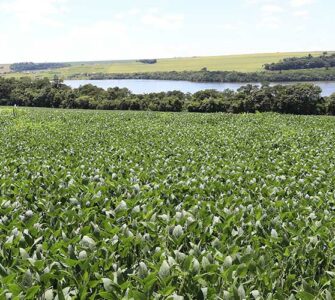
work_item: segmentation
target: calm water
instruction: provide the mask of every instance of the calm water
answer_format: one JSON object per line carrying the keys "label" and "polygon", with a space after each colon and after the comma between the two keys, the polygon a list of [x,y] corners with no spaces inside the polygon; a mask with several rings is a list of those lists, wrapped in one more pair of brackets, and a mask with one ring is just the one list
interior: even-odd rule
{"label": "calm water", "polygon": [[[222,91],[226,89],[236,90],[242,86],[247,84],[245,83],[203,83],[183,81],[155,80],[147,80],[127,79],[122,80],[67,80],[63,82],[73,88],[77,88],[82,85],[88,84],[92,84],[99,87],[106,89],[110,87],[114,87],[127,88],[136,94],[148,93],[155,92],[165,92],[170,91],[177,90],[181,91],[185,93],[194,93],[201,90],[210,89],[215,89],[219,91]],[[323,96],[328,96],[335,92],[335,82],[312,82],[321,87]],[[291,83],[280,83],[283,84],[293,84]],[[275,83],[271,85],[279,84]]]}

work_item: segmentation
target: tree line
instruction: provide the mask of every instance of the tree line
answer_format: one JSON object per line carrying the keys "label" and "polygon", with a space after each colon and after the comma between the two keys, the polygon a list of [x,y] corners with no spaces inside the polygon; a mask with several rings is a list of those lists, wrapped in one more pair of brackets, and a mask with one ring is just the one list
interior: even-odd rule
{"label": "tree line", "polygon": [[335,67],[335,54],[329,54],[325,52],[320,56],[314,57],[310,54],[304,57],[294,57],[286,58],[277,63],[265,64],[264,67],[267,70],[271,71],[290,70],[306,69],[323,68],[327,69],[331,67]]}
{"label": "tree line", "polygon": [[43,70],[47,69],[51,69],[62,68],[70,66],[69,64],[63,63],[39,63],[27,62],[23,62],[21,63],[15,63],[10,65],[10,69],[15,72],[32,71]]}
{"label": "tree line", "polygon": [[318,115],[325,114],[335,115],[335,94],[329,97],[322,97],[320,87],[306,83],[283,86],[283,85],[270,86],[266,84],[259,86],[249,84],[242,87],[236,91],[228,90],[221,92],[214,90],[204,90],[193,94],[177,91],[143,94],[134,94],[126,88],[120,88],[116,87],[105,90],[90,84],[73,89],[58,81],[51,81],[47,79],[13,78],[0,78],[0,105],[12,105],[38,107],[119,110],[142,110],[178,112],[182,111],[197,112],[219,112],[236,113],[273,112],[293,114],[314,114]]}
{"label": "tree line", "polygon": [[330,69],[298,70],[277,71],[269,72],[271,71],[253,72],[248,73],[233,71],[209,71],[205,68],[200,71],[188,71],[176,72],[178,71],[162,72],[134,73],[117,73],[113,74],[97,73],[92,74],[88,73],[79,73],[68,76],[68,79],[86,79],[93,80],[116,79],[140,79],[163,80],[181,80],[195,82],[238,82],[242,83],[259,82],[297,82],[320,81],[335,81],[335,68]]}
{"label": "tree line", "polygon": [[157,63],[157,59],[142,59],[135,61],[138,62],[145,64],[155,64]]}

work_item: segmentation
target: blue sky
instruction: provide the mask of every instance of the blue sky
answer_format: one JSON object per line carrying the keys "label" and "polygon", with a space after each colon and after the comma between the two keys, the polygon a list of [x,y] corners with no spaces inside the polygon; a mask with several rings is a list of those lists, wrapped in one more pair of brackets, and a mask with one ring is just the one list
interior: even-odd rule
{"label": "blue sky", "polygon": [[28,0],[0,0],[0,63],[9,63],[21,61],[69,61],[150,58],[270,52],[292,51],[335,50],[335,42],[334,35],[335,23],[332,19],[335,11],[335,0],[154,0]]}

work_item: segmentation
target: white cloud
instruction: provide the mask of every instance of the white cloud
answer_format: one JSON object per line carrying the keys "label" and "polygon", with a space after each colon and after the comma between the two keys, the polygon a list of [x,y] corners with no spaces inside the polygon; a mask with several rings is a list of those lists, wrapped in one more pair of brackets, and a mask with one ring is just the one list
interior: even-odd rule
{"label": "white cloud", "polygon": [[[115,19],[108,21],[97,21],[84,26],[80,25],[64,30],[62,34],[57,37],[52,36],[43,38],[43,45],[39,39],[28,39],[15,41],[15,47],[8,42],[2,49],[2,56],[3,62],[32,61],[36,62],[55,61],[107,60],[118,59],[171,57],[177,53],[181,53],[184,55],[191,55],[193,51],[185,41],[185,45],[181,43],[173,43],[168,39],[161,41],[158,45],[156,40],[142,40],[153,31],[150,26],[143,26],[142,22],[142,18],[139,16],[133,19],[134,24],[129,24],[121,20]],[[164,18],[164,22],[151,26],[159,26],[167,30],[176,28],[176,22],[171,26],[171,22],[176,19],[179,23],[179,18]],[[28,42],[27,46],[24,51],[17,45],[21,45]],[[149,21],[157,21],[155,19]]]}
{"label": "white cloud", "polygon": [[258,24],[257,24],[259,28],[272,29],[276,29],[280,27],[282,23],[282,15],[285,11],[284,7],[283,6],[276,3],[270,3],[265,3],[266,0],[257,0],[258,1],[263,1],[264,3],[260,8],[261,15],[260,16]]}
{"label": "white cloud", "polygon": [[134,16],[140,14],[141,12],[141,10],[137,8],[133,8],[127,13],[131,16]]}
{"label": "white cloud", "polygon": [[245,4],[250,5],[259,5],[272,3],[276,3],[278,1],[274,0],[244,0]]}
{"label": "white cloud", "polygon": [[272,14],[276,13],[280,13],[284,11],[284,10],[281,6],[273,4],[266,4],[261,7],[261,11],[265,13]]}
{"label": "white cloud", "polygon": [[279,17],[269,15],[271,16],[264,16],[260,21],[258,24],[258,27],[262,27],[268,29],[277,29],[281,27],[282,21]]}
{"label": "white cloud", "polygon": [[219,25],[219,29],[229,30],[230,31],[234,30],[235,31],[239,29],[240,29],[241,25],[240,23],[226,23],[224,24],[220,26]]}
{"label": "white cloud", "polygon": [[296,11],[292,14],[297,17],[301,17],[308,18],[310,14],[311,13],[307,10],[299,10],[301,11]]}
{"label": "white cloud", "polygon": [[309,5],[314,3],[316,1],[314,0],[291,0],[290,2],[291,6],[296,7],[301,7]]}
{"label": "white cloud", "polygon": [[[173,43],[168,38],[158,44],[156,40],[144,40],[153,35],[153,30],[157,30],[157,33],[163,30],[167,33],[182,28],[184,21],[184,15],[180,14],[166,13],[157,8],[141,10],[137,7],[112,15],[110,19],[105,19],[77,24],[60,30],[56,30],[57,34],[44,35],[42,40],[38,35],[30,34],[35,32],[35,26],[27,35],[21,27],[12,29],[11,37],[0,36],[5,45],[1,50],[3,62],[30,61],[40,62],[47,61],[64,61],[106,59],[121,59],[145,57],[169,57],[174,53],[190,50],[187,44]],[[45,24],[46,21],[57,22],[59,14],[64,13],[63,4],[66,4],[66,0],[33,0],[33,6],[39,7],[37,12],[29,6],[27,0],[16,0],[12,3],[8,0],[4,3],[0,0],[0,9],[5,9],[6,14],[16,18],[25,26]],[[20,39],[12,39],[16,34]],[[26,46],[22,52],[22,45]],[[43,2],[43,6],[38,6]]]}
{"label": "white cloud", "polygon": [[127,42],[129,36],[127,27],[121,22],[113,21],[99,21],[99,22],[85,26],[80,26],[76,27],[71,30],[57,41],[55,41],[55,45],[65,45],[65,47],[81,49],[81,51],[89,53],[91,52],[89,56],[92,57],[97,51],[100,52],[112,51],[113,48],[119,47],[119,45]]}
{"label": "white cloud", "polygon": [[[155,2],[156,8],[136,4],[132,8],[127,5],[117,9],[112,2],[96,11],[93,3],[81,10],[77,6],[80,1],[60,0],[0,0],[0,22],[5,30],[0,30],[1,56],[0,63],[23,61],[66,61],[128,59],[135,58],[155,58],[180,56],[213,55],[253,52],[292,51],[334,48],[334,42],[329,37],[329,30],[310,30],[311,23],[307,22],[308,14],[313,14],[311,0],[240,0],[244,8],[239,14],[232,16],[222,8],[222,18],[213,18],[204,11],[203,22],[196,22],[191,7],[187,10],[179,10],[175,7],[159,6],[160,1]],[[326,29],[331,28],[330,16],[325,15],[325,24],[329,24]],[[62,20],[65,26],[57,29],[42,25],[58,26]],[[30,27],[27,35],[19,25]],[[65,16],[67,6],[73,9]],[[83,18],[92,11],[92,18]],[[296,34],[301,31],[299,39]],[[12,27],[7,24],[17,24]]]}
{"label": "white cloud", "polygon": [[145,13],[141,10],[134,7],[128,11],[121,12],[116,15],[115,14],[115,18],[120,21],[124,21],[131,18],[133,22],[139,22],[143,25],[147,25],[153,28],[161,29],[166,30],[174,30],[179,29],[183,25],[184,19],[184,15],[180,14],[163,14],[158,8],[152,7],[153,8],[147,9]]}
{"label": "white cloud", "polygon": [[0,3],[0,11],[6,14],[15,18],[23,28],[27,28],[33,24],[38,24],[50,26],[61,26],[61,23],[57,21],[57,16],[66,12],[68,7],[66,6],[67,0],[18,0],[10,1],[8,0]]}
{"label": "white cloud", "polygon": [[184,20],[184,16],[180,14],[168,15],[164,15],[158,12],[157,13],[153,12],[150,12],[142,16],[141,21],[143,24],[151,26],[154,28],[162,29],[167,30],[174,30],[179,29],[182,27]]}
{"label": "white cloud", "polygon": [[312,4],[316,2],[316,0],[244,0],[244,3],[248,5],[259,10],[259,16],[257,25],[259,28],[276,29],[280,28],[282,26],[286,26],[284,20],[301,18],[302,19],[308,19],[310,14],[309,7]]}
{"label": "white cloud", "polygon": [[299,7],[308,5],[312,4],[316,2],[316,0],[244,0],[244,3],[248,5],[263,5],[267,4],[282,5],[287,5],[287,4],[294,7]]}
{"label": "white cloud", "polygon": [[141,10],[137,8],[133,8],[128,11],[122,12],[121,12],[115,15],[116,19],[121,20],[126,20],[128,18],[138,16],[141,12]]}

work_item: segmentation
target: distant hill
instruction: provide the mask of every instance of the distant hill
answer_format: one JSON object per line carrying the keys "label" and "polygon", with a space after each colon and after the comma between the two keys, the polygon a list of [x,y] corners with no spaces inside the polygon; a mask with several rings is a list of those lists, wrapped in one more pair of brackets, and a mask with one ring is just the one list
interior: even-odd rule
{"label": "distant hill", "polygon": [[[213,56],[204,57],[200,56],[191,57],[169,58],[157,59],[157,62],[153,64],[145,64],[136,59],[132,60],[89,61],[85,62],[67,62],[69,66],[57,69],[49,70],[34,70],[30,76],[37,77],[42,77],[46,76],[51,78],[55,75],[66,79],[75,75],[85,74],[104,73],[104,74],[149,72],[190,71],[199,71],[205,68],[209,71],[228,71],[255,72],[264,70],[264,65],[278,62],[286,58],[295,57],[303,57],[310,54],[314,56],[322,55],[323,51],[318,52],[298,52],[251,54],[235,55]],[[23,76],[18,72],[6,75],[7,76]]]}

